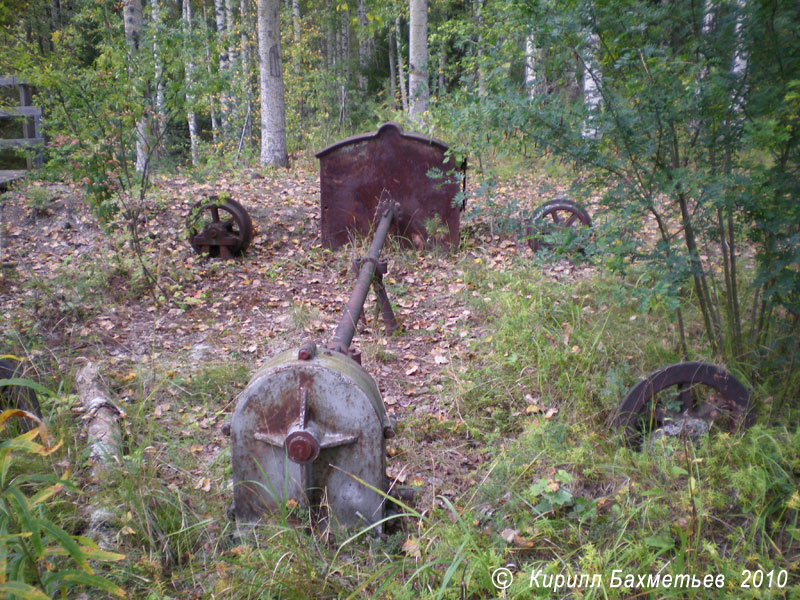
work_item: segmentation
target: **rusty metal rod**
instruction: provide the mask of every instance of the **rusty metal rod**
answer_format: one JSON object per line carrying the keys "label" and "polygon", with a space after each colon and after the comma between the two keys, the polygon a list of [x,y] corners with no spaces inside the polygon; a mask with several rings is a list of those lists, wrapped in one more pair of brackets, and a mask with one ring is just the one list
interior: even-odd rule
{"label": "rusty metal rod", "polygon": [[339,351],[345,351],[350,345],[367,296],[374,279],[380,252],[385,242],[390,226],[396,215],[395,204],[391,203],[382,216],[378,224],[368,252],[362,263],[354,289],[345,307],[343,316],[337,327],[329,346]]}

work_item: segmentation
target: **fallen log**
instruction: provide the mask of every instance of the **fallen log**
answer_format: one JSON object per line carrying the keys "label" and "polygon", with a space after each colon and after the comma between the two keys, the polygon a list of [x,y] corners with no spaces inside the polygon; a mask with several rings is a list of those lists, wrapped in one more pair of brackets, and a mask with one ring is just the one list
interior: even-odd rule
{"label": "fallen log", "polygon": [[118,421],[123,415],[123,411],[110,401],[108,393],[100,381],[97,364],[88,360],[76,375],[76,387],[78,391],[80,400],[79,410],[83,413],[81,419],[86,422],[87,441],[89,448],[89,461],[93,465],[92,473],[95,478],[112,463],[119,463],[122,452],[122,436]]}

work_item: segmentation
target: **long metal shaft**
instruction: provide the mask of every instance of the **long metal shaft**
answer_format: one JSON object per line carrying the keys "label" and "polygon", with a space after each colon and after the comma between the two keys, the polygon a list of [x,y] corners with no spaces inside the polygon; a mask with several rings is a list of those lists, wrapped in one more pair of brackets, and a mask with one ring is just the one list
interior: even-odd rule
{"label": "long metal shaft", "polygon": [[329,346],[342,351],[347,349],[352,341],[369,289],[374,279],[380,252],[385,242],[390,226],[396,215],[394,202],[392,202],[383,214],[378,224],[368,252],[362,263],[354,289],[345,307],[343,316],[337,327]]}

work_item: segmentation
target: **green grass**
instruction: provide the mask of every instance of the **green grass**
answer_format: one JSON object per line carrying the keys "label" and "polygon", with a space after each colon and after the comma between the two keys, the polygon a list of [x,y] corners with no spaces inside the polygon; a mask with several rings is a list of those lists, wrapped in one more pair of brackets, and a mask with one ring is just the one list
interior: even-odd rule
{"label": "green grass", "polygon": [[[797,427],[798,372],[791,360],[760,380],[753,391],[761,423],[743,435],[714,431],[696,444],[674,439],[641,450],[628,446],[608,424],[624,393],[645,373],[682,358],[671,312],[660,306],[643,313],[635,298],[636,277],[624,282],[599,270],[594,276],[556,281],[542,273],[547,263],[527,257],[488,271],[475,255],[442,256],[465,283],[462,300],[476,318],[467,355],[452,355],[438,399],[441,414],[408,413],[393,442],[408,459],[451,449],[468,448],[486,456],[454,494],[415,498],[399,508],[382,539],[361,531],[349,536],[318,531],[306,511],[289,508],[249,535],[237,536],[226,514],[232,496],[230,455],[218,429],[252,370],[249,363],[207,361],[200,366],[178,363],[119,365],[108,377],[115,393],[126,398],[125,455],[102,483],[90,479],[77,420],[71,418],[70,379],[65,377],[48,413],[57,436],[66,440],[64,451],[47,465],[47,473],[60,473],[67,464],[77,489],[68,507],[64,498],[52,499],[48,514],[69,534],[83,534],[87,525],[81,509],[93,503],[110,512],[109,536],[124,559],[103,567],[103,574],[127,591],[130,598],[324,599],[463,600],[501,597],[492,582],[492,571],[509,564],[517,571],[505,598],[553,597],[553,589],[530,589],[531,575],[601,575],[604,587],[559,592],[566,598],[615,598],[798,597],[800,546],[800,431]],[[725,590],[611,588],[614,570],[624,574],[724,575]],[[740,589],[744,570],[788,574],[788,588]],[[698,314],[685,312],[691,358],[707,360]],[[361,348],[375,361],[393,365],[400,358],[376,341]],[[293,324],[300,331],[318,316],[300,305],[291,311]],[[349,275],[349,255],[317,256]],[[782,395],[790,399],[776,416],[771,404]],[[413,263],[417,254],[410,250],[397,259]]]}

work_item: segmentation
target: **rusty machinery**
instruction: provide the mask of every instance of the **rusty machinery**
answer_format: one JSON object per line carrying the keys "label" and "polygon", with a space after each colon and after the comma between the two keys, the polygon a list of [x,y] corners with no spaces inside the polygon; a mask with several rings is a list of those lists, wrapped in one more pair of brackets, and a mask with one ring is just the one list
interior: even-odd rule
{"label": "rusty machinery", "polygon": [[701,362],[683,362],[666,366],[649,374],[630,389],[614,415],[613,424],[622,430],[628,440],[638,440],[643,435],[660,430],[667,436],[695,437],[708,431],[713,422],[723,429],[734,430],[751,426],[754,418],[749,390],[737,379],[724,368]]}
{"label": "rusty machinery", "polygon": [[550,234],[560,230],[571,229],[577,229],[581,227],[592,227],[592,221],[587,211],[580,205],[568,199],[562,198],[546,202],[536,209],[530,223],[526,228],[526,235],[529,245],[534,252],[544,249],[552,249],[551,244],[546,241],[546,237]]}
{"label": "rusty machinery", "polygon": [[360,355],[349,348],[370,286],[376,287],[378,302],[388,331],[397,327],[382,281],[387,267],[378,257],[391,226],[401,211],[396,204],[390,202],[381,215],[367,256],[356,263],[358,279],[331,342],[322,347],[307,341],[272,358],[254,376],[238,398],[230,426],[234,488],[233,513],[238,524],[258,522],[267,513],[292,500],[302,506],[307,506],[319,520],[329,519],[344,527],[373,526],[381,532],[384,514],[384,495],[388,487],[385,473],[386,439],[395,435],[377,386],[360,364]]}
{"label": "rusty machinery", "polygon": [[[349,242],[354,235],[368,235],[372,227],[377,204],[386,193],[398,202],[402,211],[392,228],[395,233],[420,248],[431,242],[444,242],[455,248],[459,242],[460,213],[464,207],[464,202],[454,202],[458,194],[464,191],[466,162],[457,163],[447,152],[449,147],[441,141],[415,133],[405,133],[396,123],[386,123],[375,132],[349,137],[326,148],[316,154],[320,162],[321,211],[320,229],[323,246],[337,248]],[[437,237],[429,228],[438,224],[446,227],[446,235]],[[431,178],[430,171],[439,171],[441,178]]]}
{"label": "rusty machinery", "polygon": [[252,241],[253,233],[253,227],[251,218],[243,206],[233,199],[213,196],[195,203],[187,219],[187,226],[190,244],[196,253],[226,259],[244,253]]}

